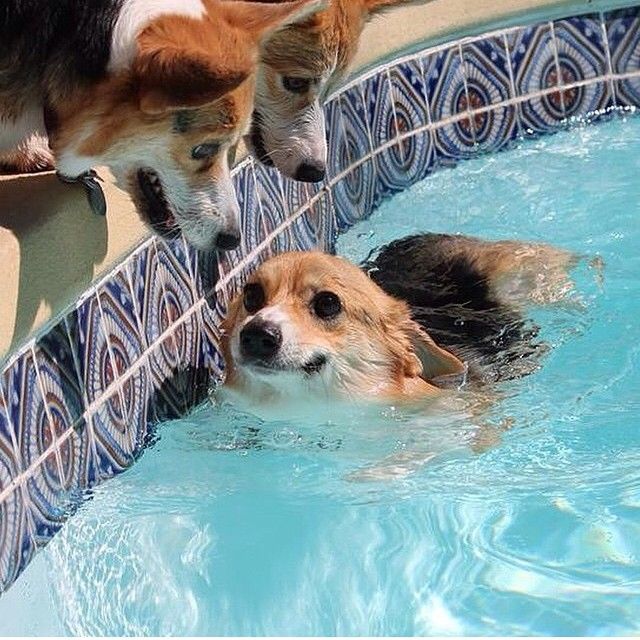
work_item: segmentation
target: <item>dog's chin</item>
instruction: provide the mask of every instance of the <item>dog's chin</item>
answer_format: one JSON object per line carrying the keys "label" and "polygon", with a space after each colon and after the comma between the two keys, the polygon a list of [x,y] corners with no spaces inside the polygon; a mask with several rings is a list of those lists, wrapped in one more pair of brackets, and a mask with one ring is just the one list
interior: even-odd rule
{"label": "dog's chin", "polygon": [[166,196],[162,181],[156,172],[147,168],[140,168],[130,179],[131,193],[141,218],[158,234],[166,238],[176,238],[180,232],[172,206]]}
{"label": "dog's chin", "polygon": [[250,376],[271,378],[278,375],[298,375],[309,378],[321,373],[327,364],[328,360],[324,354],[317,354],[305,362],[298,365],[283,364],[277,361],[271,361],[267,362],[257,361],[247,362],[241,363],[241,366]]}

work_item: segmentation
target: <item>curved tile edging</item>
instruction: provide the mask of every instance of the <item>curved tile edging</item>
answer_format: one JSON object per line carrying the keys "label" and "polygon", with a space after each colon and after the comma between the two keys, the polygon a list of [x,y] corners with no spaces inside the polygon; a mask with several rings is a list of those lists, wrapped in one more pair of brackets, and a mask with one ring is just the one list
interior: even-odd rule
{"label": "curved tile edging", "polygon": [[381,200],[417,182],[436,169],[476,155],[503,149],[519,137],[553,132],[580,118],[593,121],[640,106],[640,11],[637,7],[506,29],[431,48],[378,67],[346,85],[326,102],[330,165],[326,182],[316,186],[295,183],[247,159],[234,170],[234,180],[243,215],[243,247],[216,260],[191,250],[182,240],[149,239],[81,298],[63,320],[11,358],[0,377],[0,593],[11,585],[38,549],[60,529],[78,493],[128,468],[151,440],[155,423],[183,414],[204,398],[209,381],[220,378],[224,367],[218,346],[220,323],[227,303],[260,261],[283,250],[318,248],[331,252],[336,234],[369,215]]}

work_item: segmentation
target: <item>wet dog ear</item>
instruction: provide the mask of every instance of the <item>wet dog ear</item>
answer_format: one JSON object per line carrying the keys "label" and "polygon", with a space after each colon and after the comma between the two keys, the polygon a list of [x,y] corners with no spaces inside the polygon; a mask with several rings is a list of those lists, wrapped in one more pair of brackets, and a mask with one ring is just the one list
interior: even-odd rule
{"label": "wet dog ear", "polygon": [[140,35],[138,42],[139,51],[132,68],[139,84],[139,105],[143,112],[153,114],[170,110],[194,108],[213,102],[238,86],[248,78],[254,67],[256,54],[255,46],[235,46],[232,51],[219,52],[211,43],[216,41],[216,34],[193,19],[176,16],[155,23]]}
{"label": "wet dog ear", "polygon": [[276,32],[291,25],[303,23],[317,13],[327,8],[330,0],[302,0],[282,2],[271,0],[262,0],[262,2],[230,1],[226,0],[221,6],[225,9],[227,21],[231,24],[251,32],[257,42],[261,42],[270,37]]}
{"label": "wet dog ear", "polygon": [[374,15],[383,11],[397,7],[405,6],[426,4],[432,0],[364,0],[364,5],[366,12],[370,15]]}
{"label": "wet dog ear", "polygon": [[412,353],[408,359],[405,374],[409,377],[420,377],[428,381],[438,377],[462,374],[465,370],[465,364],[453,354],[437,345],[431,337],[413,320],[406,320],[402,327],[412,346]]}

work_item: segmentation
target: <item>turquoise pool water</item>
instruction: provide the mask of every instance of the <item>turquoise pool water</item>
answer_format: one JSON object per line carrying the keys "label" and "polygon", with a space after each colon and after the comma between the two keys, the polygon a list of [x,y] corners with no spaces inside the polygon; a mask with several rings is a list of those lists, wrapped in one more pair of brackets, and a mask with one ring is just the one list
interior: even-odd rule
{"label": "turquoise pool water", "polygon": [[[339,252],[357,261],[383,242],[420,230],[473,233],[488,238],[542,240],[604,259],[607,268],[601,287],[586,267],[576,273],[580,298],[573,304],[534,313],[553,349],[539,373],[503,386],[504,398],[491,410],[494,420],[513,419],[514,426],[493,449],[477,456],[464,444],[473,425],[459,414],[419,420],[392,407],[376,410],[336,407],[305,407],[277,420],[264,420],[229,405],[202,407],[191,417],[161,426],[159,442],[129,472],[100,487],[0,602],[0,633],[147,634],[328,634],[639,634],[640,628],[640,119],[563,133],[445,170],[391,200],[339,241]],[[361,472],[392,454],[419,450],[428,441],[439,454],[413,474],[374,481]]]}

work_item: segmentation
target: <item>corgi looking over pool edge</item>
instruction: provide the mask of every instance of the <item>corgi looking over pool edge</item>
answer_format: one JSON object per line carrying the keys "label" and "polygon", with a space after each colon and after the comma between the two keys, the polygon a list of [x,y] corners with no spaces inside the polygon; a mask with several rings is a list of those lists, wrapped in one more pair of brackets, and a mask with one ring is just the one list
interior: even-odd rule
{"label": "corgi looking over pool edge", "polygon": [[[5,0],[0,11],[0,167],[13,172],[51,168],[52,161],[64,181],[79,181],[99,189],[90,171],[101,164],[110,168],[121,186],[130,192],[144,220],[160,232],[174,233],[180,228],[189,242],[200,249],[234,249],[239,243],[239,209],[230,175],[227,153],[250,128],[259,55],[269,37],[289,24],[306,19],[326,5],[326,0],[304,0],[275,4],[213,0],[55,0]],[[52,156],[30,144],[47,136]]]}

